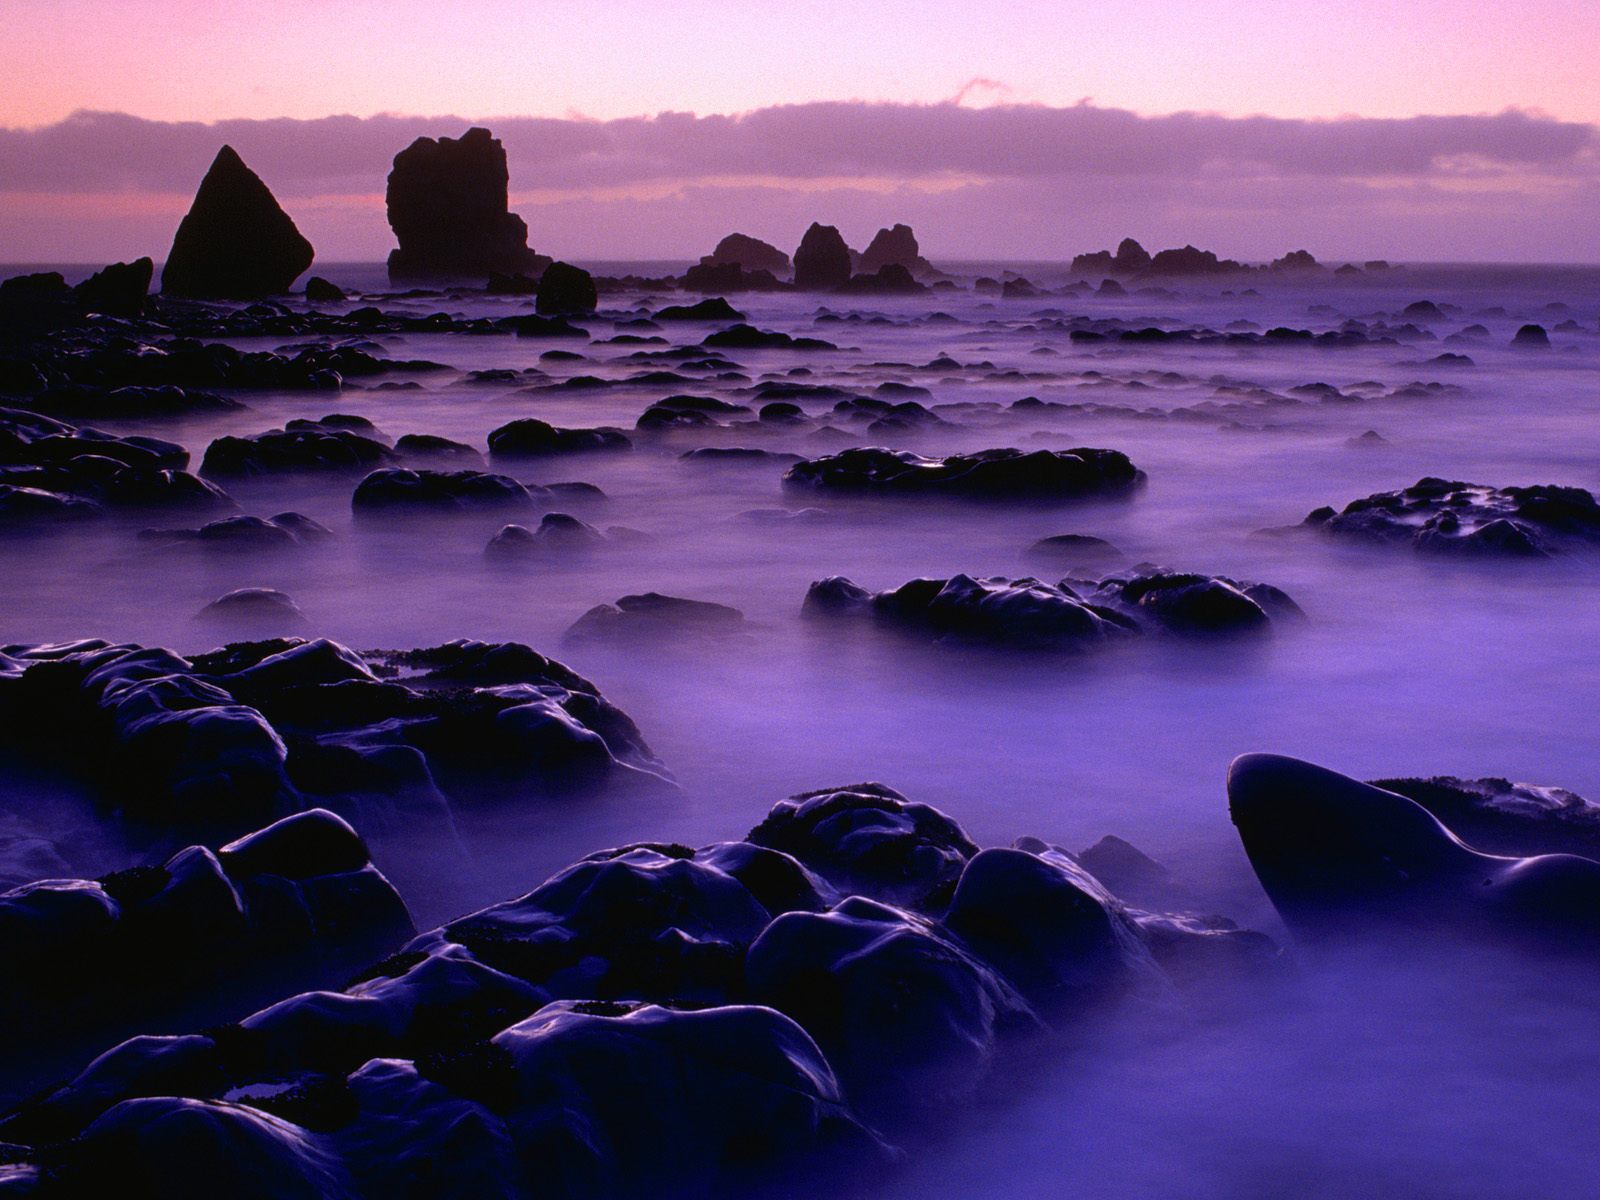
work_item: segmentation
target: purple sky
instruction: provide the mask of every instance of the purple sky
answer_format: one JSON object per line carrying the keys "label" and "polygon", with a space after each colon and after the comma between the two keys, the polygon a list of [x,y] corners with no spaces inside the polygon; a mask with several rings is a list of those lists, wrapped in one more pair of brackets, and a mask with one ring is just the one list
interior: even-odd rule
{"label": "purple sky", "polygon": [[417,134],[456,134],[476,120],[503,137],[510,153],[514,205],[528,220],[536,248],[568,257],[694,256],[736,227],[791,249],[811,218],[837,223],[859,245],[881,224],[909,220],[934,256],[1064,257],[1132,235],[1152,245],[1195,242],[1238,257],[1262,257],[1303,245],[1326,257],[1600,260],[1600,4],[1590,0],[1249,2],[1169,0],[1136,6],[1061,2],[747,3],[350,0],[8,0],[0,56],[0,260],[96,260],[163,251],[217,145],[230,140],[280,197],[325,260],[380,257],[391,245],[380,202],[391,156]]}

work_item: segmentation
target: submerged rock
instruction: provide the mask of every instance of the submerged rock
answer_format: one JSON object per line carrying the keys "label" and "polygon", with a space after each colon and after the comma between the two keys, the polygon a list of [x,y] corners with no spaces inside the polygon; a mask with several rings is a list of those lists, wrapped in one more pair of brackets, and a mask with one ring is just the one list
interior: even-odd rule
{"label": "submerged rock", "polygon": [[276,589],[260,587],[234,589],[208,604],[197,615],[197,620],[228,629],[237,634],[257,637],[278,635],[299,630],[306,625],[305,614],[289,595]]}
{"label": "submerged rock", "polygon": [[1306,518],[1303,526],[1331,536],[1377,545],[1405,547],[1422,554],[1479,557],[1543,558],[1579,546],[1600,543],[1600,503],[1593,494],[1581,488],[1550,485],[1495,487],[1429,477],[1406,489],[1372,495],[1352,502],[1339,512],[1330,507],[1315,510]]}
{"label": "submerged rock", "polygon": [[[386,1194],[403,1183],[408,1195],[532,1195],[557,1183],[568,1197],[744,1196],[776,1188],[799,1195],[848,1194],[898,1158],[872,1124],[911,1134],[928,1115],[967,1107],[1007,1038],[1072,1025],[1094,1009],[1130,1001],[1156,1012],[1204,992],[1187,987],[1194,974],[1256,990],[1279,973],[1269,941],[1226,924],[1128,910],[1064,852],[1028,838],[1013,848],[980,851],[952,819],[877,784],[813,792],[780,804],[747,840],[701,847],[646,843],[591,854],[527,894],[424,933],[342,990],[293,995],[222,1031],[127,1042],[0,1124],[11,1163],[67,1180],[189,1180],[144,1130],[174,1124],[187,1162],[205,1161],[207,1188],[231,1193],[248,1184],[280,1194]],[[1170,974],[1156,951],[1189,969]]]}
{"label": "submerged rock", "polygon": [[1220,577],[1165,572],[1146,567],[1139,572],[1098,581],[1069,579],[1053,585],[1035,579],[977,578],[960,574],[946,579],[915,579],[892,590],[873,594],[841,576],[812,583],[804,604],[808,613],[870,616],[886,624],[943,640],[1058,649],[1080,649],[1139,633],[1166,633],[1190,638],[1268,634],[1274,621],[1303,616],[1290,597],[1270,585],[1241,583]]}
{"label": "submerged rock", "polygon": [[603,604],[590,609],[569,628],[566,635],[569,639],[606,638],[649,638],[718,635],[743,632],[746,627],[744,614],[735,608],[710,602],[663,595],[653,592],[621,597],[615,605]]}
{"label": "submerged rock", "polygon": [[1079,566],[1096,567],[1123,561],[1126,557],[1113,544],[1101,538],[1080,534],[1059,534],[1040,539],[1029,546],[1027,550],[1029,557],[1058,566],[1075,567]]}
{"label": "submerged rock", "polygon": [[387,259],[390,278],[399,281],[458,277],[484,279],[492,273],[538,275],[550,261],[529,249],[524,219],[509,211],[509,175],[504,147],[487,129],[472,127],[460,139],[420,137],[395,157],[386,187],[387,217],[399,244]]}
{"label": "submerged rock", "polygon": [[1081,447],[1065,451],[994,449],[936,459],[875,447],[850,449],[794,465],[786,474],[783,482],[792,488],[863,495],[938,495],[974,499],[1051,502],[1130,494],[1144,483],[1145,475],[1120,451]]}
{"label": "submerged rock", "polygon": [[243,162],[231,146],[224,145],[215,158],[177,232],[162,272],[162,292],[173,295],[204,298],[251,299],[288,292],[295,279],[310,267],[314,256],[313,247],[301,234],[262,181]]}
{"label": "submerged rock", "polygon": [[524,510],[533,508],[535,496],[531,489],[508,476],[470,470],[444,471],[385,468],[373,472],[363,479],[352,494],[352,508],[357,516],[375,516],[381,514],[450,514],[477,511]]}

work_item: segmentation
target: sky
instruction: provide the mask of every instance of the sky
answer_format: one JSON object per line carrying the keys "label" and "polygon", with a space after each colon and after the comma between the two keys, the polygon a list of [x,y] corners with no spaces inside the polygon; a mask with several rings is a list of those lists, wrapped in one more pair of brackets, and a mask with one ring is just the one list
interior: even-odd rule
{"label": "sky", "polygon": [[265,179],[326,260],[378,258],[393,244],[381,212],[387,162],[411,139],[486,124],[508,143],[514,203],[539,250],[572,258],[696,257],[734,227],[791,248],[812,218],[836,224],[859,246],[882,224],[910,220],[930,253],[952,257],[1060,258],[1132,235],[1155,246],[1191,242],[1250,259],[1304,246],[1325,257],[1600,260],[1600,0],[1386,0],[1147,0],[1139,5],[1069,0],[922,0],[918,3],[460,0],[0,0],[0,261],[93,261],[148,252],[160,259],[211,155],[229,140]]}

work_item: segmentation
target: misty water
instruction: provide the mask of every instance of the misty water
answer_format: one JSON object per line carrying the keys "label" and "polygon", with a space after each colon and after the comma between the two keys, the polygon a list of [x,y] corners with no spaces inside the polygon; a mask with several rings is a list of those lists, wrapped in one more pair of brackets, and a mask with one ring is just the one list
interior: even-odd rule
{"label": "misty water", "polygon": [[[874,779],[953,815],[985,846],[1029,834],[1074,850],[1116,833],[1168,866],[1199,907],[1290,941],[1252,876],[1228,817],[1223,776],[1232,757],[1256,749],[1300,756],[1360,778],[1442,774],[1509,777],[1600,796],[1593,727],[1600,686],[1600,558],[1461,562],[1337,544],[1309,533],[1270,536],[1314,510],[1435,476],[1493,484],[1600,484],[1600,271],[1414,267],[1357,283],[1261,284],[1255,296],[1194,282],[1169,295],[1002,301],[966,290],[905,299],[751,295],[733,298],[754,326],[829,339],[839,351],[728,350],[746,378],[659,386],[615,382],[672,364],[630,360],[658,346],[439,335],[379,338],[384,354],[443,362],[453,370],[384,377],[418,387],[240,395],[249,409],[205,420],[90,424],[182,441],[198,462],[209,440],[343,411],[370,418],[385,434],[434,433],[482,447],[489,429],[528,415],[563,426],[632,426],[649,402],[680,392],[748,403],[750,385],[777,376],[865,395],[886,381],[918,386],[947,424],[886,438],[767,426],[635,436],[635,450],[493,466],[526,482],[586,481],[606,499],[551,503],[596,526],[644,533],[582,556],[497,564],[483,554],[503,515],[401,523],[352,519],[353,474],[301,474],[226,484],[246,513],[305,512],[338,536],[306,552],[248,558],[136,541],[148,518],[6,542],[0,580],[0,643],[100,637],[199,652],[219,640],[194,614],[234,587],[277,587],[297,600],[312,633],[358,648],[429,646],[457,637],[524,641],[584,674],[635,720],[681,790],[529,805],[507,795],[458,815],[454,835],[392,828],[372,833],[374,856],[412,905],[418,928],[527,890],[571,859],[641,838],[695,844],[741,836],[781,796],[833,784]],[[1177,1032],[1118,1031],[1058,1050],[914,1151],[895,1195],[1482,1196],[1590,1194],[1598,1137],[1589,1108],[1600,1041],[1584,986],[1514,962],[1396,945],[1364,959],[1304,962],[1302,987]],[[1105,537],[1134,561],[1270,583],[1287,590],[1308,615],[1261,646],[1197,646],[1151,639],[1086,656],[1023,655],[915,643],[874,628],[804,619],[800,606],[811,581],[840,574],[876,591],[921,575],[1054,575],[1026,554],[1031,542],[1062,532]],[[715,466],[678,457],[701,445],[754,446],[809,456],[875,441],[929,455],[993,447],[1107,446],[1126,452],[1150,479],[1132,499],[1049,508],[829,498],[783,490],[781,461]],[[1456,307],[1426,341],[1342,349],[1073,343],[1050,315],[1108,316],[1150,326],[1336,328],[1426,299]],[[725,636],[571,642],[564,631],[591,606],[649,590],[735,606],[751,627]],[[80,844],[85,872],[138,862],[137,849],[85,832],[66,785],[36,774],[11,780],[17,823]],[[463,295],[382,300],[383,308],[499,315],[526,310],[526,299]],[[595,339],[669,298],[605,294]],[[1570,321],[1547,352],[1509,346],[1520,324]],[[519,384],[471,382],[465,371],[538,368]],[[370,267],[333,268],[334,282],[378,287]],[[1024,395],[1098,411],[1005,408]],[[1478,321],[1487,339],[1445,345],[1444,336]],[[694,342],[712,327],[667,326],[660,336]],[[547,387],[576,375],[613,381],[597,389]],[[1470,368],[1428,362],[1445,350],[1472,356]],[[551,348],[581,352],[581,362],[540,359]],[[1301,389],[1321,382],[1341,390],[1337,401]],[[1347,444],[1372,429],[1383,444]]]}

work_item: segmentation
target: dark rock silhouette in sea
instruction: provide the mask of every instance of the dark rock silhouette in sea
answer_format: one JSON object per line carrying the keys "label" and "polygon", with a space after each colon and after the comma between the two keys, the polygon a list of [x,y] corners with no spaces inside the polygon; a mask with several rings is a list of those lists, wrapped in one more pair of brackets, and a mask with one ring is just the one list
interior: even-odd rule
{"label": "dark rock silhouette in sea", "polygon": [[487,438],[490,455],[497,458],[530,458],[596,451],[624,451],[630,449],[633,443],[618,429],[607,427],[585,428],[560,428],[536,418],[524,418],[512,421],[491,431]]}
{"label": "dark rock silhouette in sea", "polygon": [[794,465],[784,476],[785,485],[795,489],[845,494],[899,496],[947,496],[971,499],[1052,502],[1130,494],[1144,483],[1145,477],[1121,451],[1083,447],[1063,451],[999,449],[936,458],[872,447],[850,449]]}
{"label": "dark rock silhouette in sea", "polygon": [[1573,854],[1600,860],[1600,807],[1567,789],[1518,783],[1502,778],[1465,779],[1446,775],[1442,777],[1371,780],[1373,786],[1404,795],[1427,809],[1449,829],[1476,849],[1490,854],[1524,857],[1546,854]]}
{"label": "dark rock silhouette in sea", "polygon": [[742,633],[746,628],[745,616],[736,608],[711,602],[651,593],[623,596],[614,604],[597,605],[586,612],[569,628],[565,636],[571,640],[631,638],[651,640],[690,636],[699,637]]}
{"label": "dark rock silhouette in sea", "polygon": [[288,292],[294,281],[312,265],[314,251],[259,177],[246,166],[231,146],[224,145],[200,185],[191,208],[181,222],[162,272],[162,293],[184,297],[234,299],[254,299]]}
{"label": "dark rock silhouette in sea", "polygon": [[458,278],[484,280],[492,273],[538,275],[551,261],[528,248],[526,223],[509,209],[509,175],[504,147],[487,129],[472,127],[460,139],[420,137],[395,157],[386,187],[387,217],[399,244],[387,260],[390,279],[400,281]]}
{"label": "dark rock silhouette in sea", "polygon": [[587,271],[558,260],[546,267],[539,281],[535,310],[542,315],[574,315],[592,312],[597,305],[597,292],[593,278]]}
{"label": "dark rock silhouette in sea", "polygon": [[305,290],[306,299],[312,303],[337,303],[348,299],[345,291],[329,281],[319,276],[314,276],[307,280]]}
{"label": "dark rock silhouette in sea", "polygon": [[1218,1002],[1192,980],[1253,994],[1283,978],[1281,956],[1269,939],[1223,920],[1129,909],[1063,849],[1026,837],[1010,848],[980,849],[951,817],[876,783],[811,791],[781,803],[742,840],[698,847],[644,842],[590,854],[528,893],[426,932],[337,992],[295,993],[223,1030],[130,1040],[0,1122],[12,1175],[88,1195],[107,1189],[169,1195],[191,1186],[197,1162],[215,1194],[531,1196],[557,1180],[570,1200],[647,1196],[852,1195],[901,1157],[874,1126],[910,1137],[932,1116],[968,1109],[1008,1041],[1069,1030],[1118,1005],[1181,1024]]}
{"label": "dark rock silhouette in sea", "polygon": [[1401,546],[1429,555],[1544,558],[1578,546],[1600,544],[1600,503],[1593,494],[1581,488],[1546,485],[1500,488],[1428,477],[1405,489],[1379,493],[1351,502],[1341,512],[1326,506],[1309,514],[1302,525],[1328,535],[1384,546]]}
{"label": "dark rock silhouette in sea", "polygon": [[728,235],[719,242],[711,254],[700,259],[702,265],[718,266],[731,264],[746,272],[765,271],[776,277],[786,276],[790,271],[791,265],[789,256],[774,246],[759,239],[735,232]]}
{"label": "dark rock silhouette in sea", "polygon": [[251,553],[307,547],[324,543],[335,535],[325,526],[300,512],[288,511],[266,518],[241,515],[218,519],[197,528],[152,528],[141,530],[138,535],[140,541],[159,547],[196,546],[209,551]]}
{"label": "dark rock silhouette in sea", "polygon": [[1518,348],[1531,349],[1547,349],[1551,345],[1548,333],[1543,327],[1537,324],[1527,324],[1520,327],[1512,338],[1511,345]]}
{"label": "dark rock silhouette in sea", "polygon": [[1169,572],[1147,568],[1097,581],[1070,578],[1053,585],[1036,579],[976,578],[962,574],[943,579],[917,579],[876,595],[838,575],[812,584],[804,603],[808,614],[867,616],[884,624],[938,640],[1048,649],[1081,649],[1144,633],[1164,633],[1187,637],[1261,636],[1276,623],[1304,616],[1288,595],[1275,587],[1210,576]]}
{"label": "dark rock silhouette in sea", "polygon": [[1231,816],[1259,880],[1292,932],[1310,940],[1357,940],[1402,931],[1412,937],[1499,938],[1589,960],[1600,945],[1600,860],[1560,853],[1518,857],[1494,856],[1471,849],[1419,802],[1300,760],[1270,754],[1248,754],[1231,764],[1228,783]]}
{"label": "dark rock silhouette in sea", "polygon": [[890,228],[880,229],[860,257],[855,269],[862,275],[874,275],[883,267],[891,265],[902,267],[916,278],[933,272],[932,266],[920,253],[920,248],[912,228],[904,224],[897,224]]}
{"label": "dark rock silhouette in sea", "polygon": [[927,287],[915,278],[910,270],[897,262],[880,266],[875,272],[855,274],[834,290],[848,294],[876,294],[891,295],[920,294],[927,291]]}
{"label": "dark rock silhouette in sea", "polygon": [[743,322],[746,316],[720,297],[711,297],[691,305],[669,305],[652,314],[655,321],[717,322]]}
{"label": "dark rock silhouette in sea", "polygon": [[462,513],[527,510],[534,508],[535,497],[547,494],[546,489],[521,484],[508,476],[467,469],[454,471],[420,470],[400,468],[381,468],[366,476],[352,494],[352,511],[359,517],[447,515]]}
{"label": "dark rock silhouette in sea", "polygon": [[296,419],[284,427],[249,436],[226,436],[213,440],[207,449],[199,472],[205,477],[219,479],[269,475],[303,471],[352,470],[366,471],[398,461],[394,450],[366,421],[363,427],[339,422],[335,416],[318,420]]}
{"label": "dark rock silhouette in sea", "polygon": [[808,229],[794,255],[794,285],[801,290],[831,290],[847,282],[853,273],[850,250],[836,227],[813,223]]}
{"label": "dark rock silhouette in sea", "polygon": [[142,316],[148,303],[148,294],[153,275],[153,264],[150,258],[144,257],[128,263],[112,263],[73,288],[73,299],[86,312],[131,319]]}
{"label": "dark rock silhouette in sea", "polygon": [[784,290],[788,286],[768,270],[745,270],[735,263],[710,263],[703,261],[687,269],[679,283],[683,290],[720,295],[748,292],[766,292]]}
{"label": "dark rock silhouette in sea", "polygon": [[224,630],[238,637],[271,637],[302,631],[306,625],[305,615],[298,605],[288,594],[273,588],[248,587],[233,590],[206,605],[195,617],[199,621]]}

